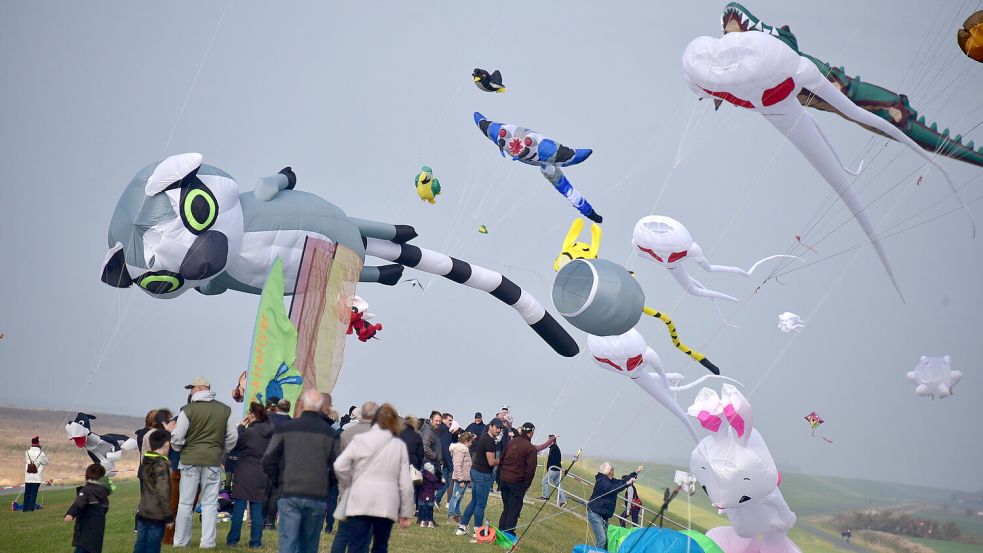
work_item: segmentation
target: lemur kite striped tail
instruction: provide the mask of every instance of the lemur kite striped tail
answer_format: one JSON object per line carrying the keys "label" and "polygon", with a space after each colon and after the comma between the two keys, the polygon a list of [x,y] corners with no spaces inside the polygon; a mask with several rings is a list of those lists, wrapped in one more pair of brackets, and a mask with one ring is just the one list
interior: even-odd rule
{"label": "lemur kite striped tail", "polygon": [[466,286],[487,292],[516,310],[530,327],[559,354],[566,357],[576,356],[579,352],[579,348],[573,339],[531,294],[525,291],[500,273],[430,250],[409,244],[402,244],[370,237],[365,237],[366,254],[440,276]]}

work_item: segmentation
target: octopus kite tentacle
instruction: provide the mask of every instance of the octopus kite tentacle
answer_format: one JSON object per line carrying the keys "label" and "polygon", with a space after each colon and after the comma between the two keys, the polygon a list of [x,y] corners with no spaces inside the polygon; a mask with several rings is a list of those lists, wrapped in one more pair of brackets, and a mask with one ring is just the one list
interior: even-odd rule
{"label": "octopus kite tentacle", "polygon": [[675,325],[669,316],[661,312],[646,306],[642,309],[645,314],[661,320],[666,326],[670,334],[671,340],[675,347],[702,365],[715,375],[720,375],[720,369],[715,365],[702,353],[691,348],[682,342],[679,337]]}

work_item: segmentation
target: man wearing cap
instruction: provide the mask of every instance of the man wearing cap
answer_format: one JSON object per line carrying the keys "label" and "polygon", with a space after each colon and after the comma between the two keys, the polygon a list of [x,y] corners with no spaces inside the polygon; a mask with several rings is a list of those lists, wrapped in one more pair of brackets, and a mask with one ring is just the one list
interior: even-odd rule
{"label": "man wearing cap", "polygon": [[530,422],[526,422],[521,427],[521,431],[517,437],[513,438],[503,452],[499,467],[500,483],[499,487],[502,495],[503,509],[499,523],[499,529],[510,532],[514,532],[520,516],[525,494],[535,478],[537,463],[537,449],[531,442],[536,427]]}
{"label": "man wearing cap", "polygon": [[179,504],[175,524],[174,547],[187,547],[191,539],[192,529],[192,515],[196,493],[200,492],[202,529],[200,548],[215,548],[215,543],[222,456],[237,444],[237,422],[230,417],[232,411],[227,405],[215,400],[215,393],[210,390],[210,382],[199,376],[184,388],[191,392],[191,401],[182,409],[171,435],[171,447],[180,452],[180,471]]}
{"label": "man wearing cap", "polygon": [[474,414],[474,422],[470,424],[466,427],[465,431],[474,434],[475,438],[470,449],[471,453],[473,454],[478,441],[485,433],[487,429],[487,425],[483,423],[483,419],[481,411]]}
{"label": "man wearing cap", "polygon": [[474,527],[477,528],[485,524],[484,515],[493,480],[493,468],[498,466],[499,461],[496,452],[496,439],[502,431],[502,424],[500,420],[494,418],[488,426],[486,434],[476,441],[477,445],[471,470],[472,494],[471,500],[466,507],[455,535],[461,536],[467,534],[469,521],[474,517]]}

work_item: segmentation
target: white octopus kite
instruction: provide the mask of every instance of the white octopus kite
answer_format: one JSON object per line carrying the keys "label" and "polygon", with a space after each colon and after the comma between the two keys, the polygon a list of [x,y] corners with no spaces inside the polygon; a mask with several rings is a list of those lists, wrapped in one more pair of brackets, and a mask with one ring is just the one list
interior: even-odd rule
{"label": "white octopus kite", "polygon": [[933,401],[937,395],[940,399],[953,394],[952,388],[962,379],[962,371],[951,369],[951,357],[947,355],[942,357],[932,357],[922,356],[916,368],[906,374],[907,379],[917,384],[915,392],[920,396],[931,396]]}
{"label": "white octopus kite", "polygon": [[876,235],[874,227],[856,191],[850,186],[858,173],[845,168],[815,120],[796,97],[802,88],[819,97],[846,117],[898,141],[915,151],[942,172],[957,198],[956,190],[945,171],[934,162],[934,157],[923,150],[897,128],[878,116],[858,106],[826,79],[813,62],[801,56],[778,38],[763,32],[726,33],[722,38],[702,36],[690,42],[682,57],[683,71],[688,84],[698,96],[714,98],[761,113],[768,121],[787,137],[837,193],[865,232],[878,255],[896,290],[901,294],[886,255]]}
{"label": "white octopus kite", "polygon": [[678,220],[665,216],[652,215],[641,218],[635,225],[632,240],[633,251],[641,257],[663,264],[682,286],[686,292],[696,296],[727,300],[737,302],[737,298],[707,288],[689,274],[682,262],[688,259],[697,263],[705,270],[711,272],[726,272],[750,276],[761,263],[778,258],[797,258],[789,255],[774,255],[761,259],[746,270],[737,267],[711,264],[704,256],[701,247],[694,242],[689,232]]}
{"label": "white octopus kite", "polygon": [[789,312],[784,312],[778,315],[779,319],[778,327],[781,332],[788,333],[798,330],[805,327],[805,322],[796,314]]}

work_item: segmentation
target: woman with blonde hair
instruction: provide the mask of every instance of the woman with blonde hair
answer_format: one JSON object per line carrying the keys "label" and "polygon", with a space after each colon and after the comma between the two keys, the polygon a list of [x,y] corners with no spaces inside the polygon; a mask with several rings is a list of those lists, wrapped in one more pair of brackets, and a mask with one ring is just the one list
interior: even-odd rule
{"label": "woman with blonde hair", "polygon": [[414,511],[414,490],[409,468],[407,449],[403,441],[397,437],[403,428],[403,422],[391,404],[383,404],[376,412],[371,429],[354,437],[335,462],[334,468],[344,500],[340,500],[336,515],[342,515],[347,521],[350,537],[348,553],[367,553],[372,543],[372,553],[386,553],[393,523],[398,521],[400,528],[408,528]]}

